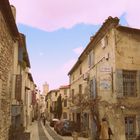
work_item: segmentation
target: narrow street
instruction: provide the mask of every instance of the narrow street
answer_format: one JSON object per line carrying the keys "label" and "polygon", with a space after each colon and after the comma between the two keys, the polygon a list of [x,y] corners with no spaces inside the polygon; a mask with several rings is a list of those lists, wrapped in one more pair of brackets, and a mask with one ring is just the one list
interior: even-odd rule
{"label": "narrow street", "polygon": [[[28,130],[29,133],[30,131],[31,135],[31,140],[73,140],[72,136],[61,136],[56,133],[53,129],[54,128],[50,127],[48,122],[47,121],[45,126],[44,126],[41,121],[34,121]],[[88,140],[87,138],[79,137],[79,140]]]}

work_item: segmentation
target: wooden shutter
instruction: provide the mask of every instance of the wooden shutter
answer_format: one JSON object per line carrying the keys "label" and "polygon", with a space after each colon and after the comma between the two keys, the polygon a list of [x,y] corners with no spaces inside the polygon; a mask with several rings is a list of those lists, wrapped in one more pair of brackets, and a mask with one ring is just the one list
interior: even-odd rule
{"label": "wooden shutter", "polygon": [[90,54],[91,54],[91,66],[95,65],[94,64],[94,52],[92,50]]}
{"label": "wooden shutter", "polygon": [[21,100],[21,96],[22,84],[22,75],[18,74],[20,75],[16,75],[15,88],[15,97],[19,102]]}
{"label": "wooden shutter", "polygon": [[123,96],[123,71],[121,70],[116,70],[116,84],[115,82],[117,95],[118,98],[122,98]]}
{"label": "wooden shutter", "polygon": [[90,69],[91,63],[91,54],[89,52],[88,57],[88,66]]}
{"label": "wooden shutter", "polygon": [[93,80],[93,98],[95,99],[97,95],[96,94],[96,77],[94,75]]}

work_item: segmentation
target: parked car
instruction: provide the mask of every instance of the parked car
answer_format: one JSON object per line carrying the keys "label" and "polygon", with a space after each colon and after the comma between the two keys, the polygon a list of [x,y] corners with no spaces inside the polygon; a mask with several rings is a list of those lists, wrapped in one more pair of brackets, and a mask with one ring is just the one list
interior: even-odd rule
{"label": "parked car", "polygon": [[73,121],[67,120],[61,120],[59,121],[55,124],[54,129],[58,134],[63,135],[72,135],[73,131],[75,131],[76,127],[76,125]]}
{"label": "parked car", "polygon": [[53,118],[50,122],[50,126],[53,127],[54,127],[55,123],[59,121],[59,119],[55,118]]}

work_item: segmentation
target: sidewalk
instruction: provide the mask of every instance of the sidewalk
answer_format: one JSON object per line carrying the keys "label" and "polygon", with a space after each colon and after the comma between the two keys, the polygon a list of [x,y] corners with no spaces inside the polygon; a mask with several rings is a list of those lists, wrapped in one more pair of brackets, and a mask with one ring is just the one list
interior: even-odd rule
{"label": "sidewalk", "polygon": [[30,132],[30,136],[31,140],[39,140],[38,126],[38,122],[37,121],[33,121],[35,122],[32,122],[32,126],[31,124],[28,129],[27,128],[26,132]]}

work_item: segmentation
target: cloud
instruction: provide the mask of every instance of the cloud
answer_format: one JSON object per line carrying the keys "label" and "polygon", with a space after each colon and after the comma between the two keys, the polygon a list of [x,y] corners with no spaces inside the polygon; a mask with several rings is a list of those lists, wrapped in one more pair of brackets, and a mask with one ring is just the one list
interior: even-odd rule
{"label": "cloud", "polygon": [[139,15],[140,11],[140,7],[139,9],[140,1],[139,0],[135,0],[135,1],[130,0],[128,4],[127,2],[126,13],[126,19],[128,23],[129,26],[137,28],[140,28],[140,22],[139,17],[140,19],[140,13]]}
{"label": "cloud", "polygon": [[45,54],[42,52],[40,52],[39,55],[42,56]]}
{"label": "cloud", "polygon": [[140,18],[139,12],[140,14],[140,7],[139,9],[140,1],[138,0],[86,0],[56,0],[10,0],[11,4],[15,5],[17,9],[17,22],[48,31],[53,31],[62,28],[70,28],[77,24],[81,23],[90,24],[102,24],[107,17],[111,16],[115,17],[116,16],[120,17],[122,14],[126,13],[126,17],[127,21],[130,26],[135,26],[140,27],[140,21],[137,20]]}
{"label": "cloud", "polygon": [[74,52],[79,55],[83,52],[84,48],[83,47],[79,47],[72,50],[74,51]]}

